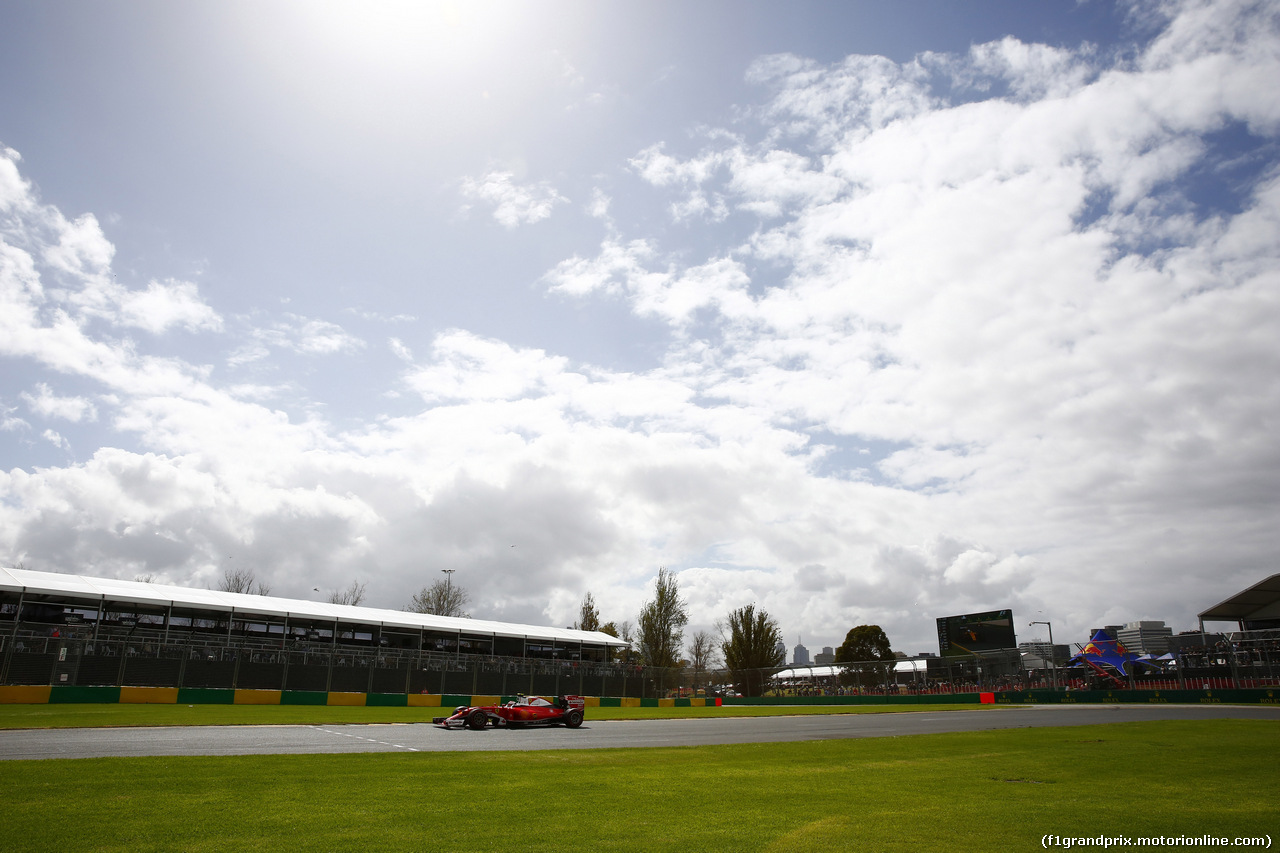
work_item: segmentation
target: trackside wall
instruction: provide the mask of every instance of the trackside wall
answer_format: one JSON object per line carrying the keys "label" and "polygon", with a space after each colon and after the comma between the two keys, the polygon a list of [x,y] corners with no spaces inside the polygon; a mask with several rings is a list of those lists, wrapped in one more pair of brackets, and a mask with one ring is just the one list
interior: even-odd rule
{"label": "trackside wall", "polygon": [[[680,698],[586,697],[586,707],[698,707],[721,704],[728,706],[837,706],[963,704],[1261,704],[1280,705],[1280,688],[1251,689],[1068,691],[1043,690],[933,695],[875,695],[807,697],[727,697],[722,699]],[[203,704],[398,707],[447,707],[494,704],[511,700],[515,696],[449,694],[393,694],[346,692],[152,687],[0,686],[0,704]]]}

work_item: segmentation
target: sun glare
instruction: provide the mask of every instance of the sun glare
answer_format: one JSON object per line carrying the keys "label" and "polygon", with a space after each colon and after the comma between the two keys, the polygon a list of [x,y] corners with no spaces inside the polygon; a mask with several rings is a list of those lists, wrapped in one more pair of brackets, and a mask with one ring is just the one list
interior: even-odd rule
{"label": "sun glare", "polygon": [[306,10],[302,17],[322,50],[333,58],[389,71],[434,70],[463,67],[501,58],[506,41],[521,30],[521,18],[527,17],[528,6],[504,3],[468,2],[413,2],[409,0],[382,0],[378,2],[309,2],[300,7]]}

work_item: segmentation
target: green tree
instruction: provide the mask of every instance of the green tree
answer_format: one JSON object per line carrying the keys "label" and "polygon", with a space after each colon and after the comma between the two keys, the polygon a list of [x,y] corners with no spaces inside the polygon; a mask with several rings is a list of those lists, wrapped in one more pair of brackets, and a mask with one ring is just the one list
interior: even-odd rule
{"label": "green tree", "polygon": [[271,587],[263,582],[258,581],[253,571],[246,569],[235,569],[225,568],[223,578],[217,587],[218,591],[266,596],[270,595]]}
{"label": "green tree", "polygon": [[462,610],[470,600],[469,594],[461,587],[452,584],[450,579],[436,581],[415,594],[405,610],[412,612],[445,616],[464,617],[469,615]]}
{"label": "green tree", "polygon": [[358,606],[362,603],[365,597],[366,583],[353,580],[347,589],[339,591],[336,590],[330,593],[327,599],[328,603],[344,605]]}
{"label": "green tree", "polygon": [[722,650],[726,667],[730,670],[744,696],[760,696],[770,668],[782,665],[784,656],[777,649],[782,637],[777,621],[764,610],[757,611],[753,603],[730,612],[722,628],[723,637]]}
{"label": "green tree", "polygon": [[683,639],[683,630],[688,620],[685,601],[679,595],[678,582],[673,574],[661,566],[656,583],[654,598],[643,607],[638,618],[638,635],[639,655],[646,666],[670,668],[678,667]]}
{"label": "green tree", "polygon": [[693,671],[692,687],[696,690],[699,686],[700,674],[710,669],[716,656],[717,646],[715,638],[711,633],[703,630],[694,633],[691,638],[689,650],[691,667]]}
{"label": "green tree", "polygon": [[878,625],[860,625],[850,630],[841,646],[836,650],[835,663],[858,663],[863,665],[846,667],[841,677],[845,683],[866,687],[876,686],[887,682],[887,670],[894,658],[887,635]]}
{"label": "green tree", "polygon": [[580,607],[580,614],[573,627],[578,630],[591,631],[597,631],[601,630],[600,616],[592,594],[589,590],[585,595]]}
{"label": "green tree", "polygon": [[612,660],[626,664],[631,663],[634,655],[634,634],[632,625],[628,620],[620,623],[608,622],[600,630],[621,640],[627,645],[619,649],[614,649],[611,655]]}

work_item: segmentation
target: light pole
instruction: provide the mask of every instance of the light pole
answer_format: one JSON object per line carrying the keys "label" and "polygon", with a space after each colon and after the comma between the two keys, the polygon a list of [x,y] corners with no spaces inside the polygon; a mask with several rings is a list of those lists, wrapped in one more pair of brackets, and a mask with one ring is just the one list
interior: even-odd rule
{"label": "light pole", "polygon": [[446,597],[442,609],[446,611],[445,615],[455,615],[451,612],[452,608],[451,583],[451,577],[455,570],[453,569],[441,569],[442,573],[446,574]]}
{"label": "light pole", "polygon": [[1047,625],[1050,642],[1050,655],[1049,659],[1051,674],[1052,685],[1055,691],[1057,687],[1056,674],[1056,663],[1051,623],[1047,621],[1031,621],[1028,626],[1039,624]]}
{"label": "light pole", "polygon": [[[446,574],[446,596],[441,609],[446,611],[443,615],[453,616],[452,610],[451,579],[451,575],[456,570],[450,569],[441,569],[442,573]],[[455,640],[455,660],[460,659],[461,650],[460,633]]]}

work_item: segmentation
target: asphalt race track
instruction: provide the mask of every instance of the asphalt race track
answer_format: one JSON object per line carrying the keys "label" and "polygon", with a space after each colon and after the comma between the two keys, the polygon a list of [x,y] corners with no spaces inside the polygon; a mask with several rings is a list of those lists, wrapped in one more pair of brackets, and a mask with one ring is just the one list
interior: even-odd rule
{"label": "asphalt race track", "polygon": [[1280,707],[1240,706],[1111,705],[1107,706],[1017,706],[968,711],[843,714],[744,718],[587,722],[576,731],[559,727],[533,729],[442,730],[428,723],[313,726],[235,726],[12,730],[0,731],[0,760],[107,757],[473,751],[629,748],[823,740],[1158,720],[1261,719],[1280,721]]}

